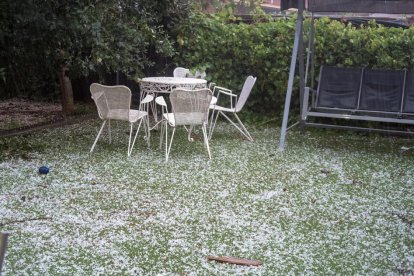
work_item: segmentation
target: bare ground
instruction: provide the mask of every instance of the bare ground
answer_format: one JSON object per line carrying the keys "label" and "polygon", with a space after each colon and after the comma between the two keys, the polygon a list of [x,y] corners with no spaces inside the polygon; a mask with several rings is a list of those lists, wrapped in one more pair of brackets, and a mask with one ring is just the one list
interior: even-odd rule
{"label": "bare ground", "polygon": [[30,127],[31,126],[63,119],[62,107],[60,103],[41,102],[31,101],[30,100],[14,98],[2,101],[0,101],[0,130],[8,130],[18,128]]}

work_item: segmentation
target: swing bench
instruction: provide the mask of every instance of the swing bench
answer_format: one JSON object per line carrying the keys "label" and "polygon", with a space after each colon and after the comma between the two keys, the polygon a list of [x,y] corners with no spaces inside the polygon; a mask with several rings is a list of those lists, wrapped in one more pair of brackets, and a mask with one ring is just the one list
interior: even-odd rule
{"label": "swing bench", "polygon": [[321,66],[317,90],[313,90],[305,86],[302,109],[301,123],[306,126],[360,130],[366,130],[379,132],[412,133],[408,127],[406,131],[402,130],[393,130],[381,128],[369,128],[345,125],[318,123],[311,119],[312,117],[368,121],[375,122],[414,125],[414,72],[405,70],[393,70],[360,68],[325,66]]}
{"label": "swing bench", "polygon": [[[333,66],[322,66],[316,91],[306,87],[308,78],[308,68],[312,69],[310,79],[313,83],[314,55],[315,15],[321,14],[346,13],[359,14],[364,17],[368,14],[409,14],[414,15],[414,1],[410,0],[321,0],[281,0],[281,10],[296,8],[298,14],[288,81],[279,144],[279,150],[284,151],[287,131],[293,126],[288,128],[289,114],[297,62],[298,60],[300,108],[301,115],[300,120],[302,126],[312,126],[330,128],[339,128],[386,132],[412,133],[411,129],[414,124],[414,72],[403,70],[394,70],[359,68],[348,68]],[[303,26],[305,11],[312,14],[308,37],[308,47],[304,45],[305,36]],[[368,128],[355,126],[349,120],[369,122]],[[403,126],[404,129],[391,130],[387,129],[388,124]],[[334,123],[328,124],[329,118],[333,119]],[[305,49],[307,49],[306,62],[305,67]],[[371,125],[379,125],[374,130]]]}

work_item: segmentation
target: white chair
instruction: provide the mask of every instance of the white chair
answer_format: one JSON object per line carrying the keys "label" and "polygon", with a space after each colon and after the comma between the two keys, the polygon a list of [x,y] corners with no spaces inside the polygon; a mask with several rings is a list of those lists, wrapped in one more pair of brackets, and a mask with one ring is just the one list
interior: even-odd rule
{"label": "white chair", "polygon": [[[241,111],[247,100],[250,94],[255,83],[257,78],[252,76],[248,76],[245,81],[242,89],[240,95],[234,94],[231,90],[218,86],[214,86],[214,93],[217,99],[216,103],[212,103],[210,106],[212,113],[210,119],[209,140],[212,137],[218,117],[221,115],[227,119],[236,129],[250,141],[254,141],[252,137],[237,115],[237,113]],[[218,103],[222,94],[229,97],[230,105],[229,107],[224,107],[219,105]],[[237,121],[237,123],[233,122],[225,113],[233,114]]]}
{"label": "white chair", "polygon": [[[193,78],[206,79],[206,75],[207,76],[205,71],[198,70],[197,69],[193,75],[190,70],[185,77]],[[217,98],[213,95],[212,99],[210,104],[215,104],[217,102]],[[214,82],[210,82],[208,86],[209,90],[210,89],[216,85]]]}
{"label": "white chair", "polygon": [[[167,104],[162,96],[155,98],[156,103],[162,107],[163,119],[163,127],[161,131],[160,144],[162,144],[162,140],[165,133],[165,160],[168,161],[170,151],[175,132],[177,126],[190,126],[190,130],[188,133],[190,136],[191,130],[194,126],[201,125],[203,134],[204,142],[208,152],[209,157],[211,160],[211,155],[208,140],[207,129],[209,108],[212,96],[211,90],[207,88],[192,90],[181,88],[179,88],[172,91],[169,98],[171,103],[172,112],[169,114]],[[173,128],[170,143],[168,140],[168,130],[169,126]]]}
{"label": "white chair", "polygon": [[[181,67],[178,67],[174,69],[173,74],[174,77],[185,77],[196,78],[205,79],[206,77],[206,72],[204,71],[196,70],[195,74],[193,75],[189,69]],[[211,104],[215,104],[217,102],[217,98],[214,96],[213,95],[211,102]],[[215,83],[211,82],[210,82],[208,86],[209,88],[210,89],[215,86]]]}
{"label": "white chair", "polygon": [[[110,120],[118,120],[130,122],[130,130],[127,156],[130,156],[136,140],[142,122],[144,122],[144,128],[148,145],[149,147],[150,137],[148,117],[148,103],[153,100],[153,96],[147,95],[142,101],[141,99],[139,110],[130,109],[131,101],[131,92],[128,87],[119,85],[117,86],[105,86],[94,82],[90,87],[90,91],[93,99],[97,107],[99,117],[104,121],[93,144],[90,151],[92,153],[107,121],[108,123],[109,141],[111,144],[111,139]],[[131,144],[133,129],[133,124],[139,121],[139,124],[133,141]]]}
{"label": "white chair", "polygon": [[188,76],[190,74],[190,70],[186,68],[180,67],[176,67],[173,72],[173,76],[176,77],[180,77],[184,78]]}

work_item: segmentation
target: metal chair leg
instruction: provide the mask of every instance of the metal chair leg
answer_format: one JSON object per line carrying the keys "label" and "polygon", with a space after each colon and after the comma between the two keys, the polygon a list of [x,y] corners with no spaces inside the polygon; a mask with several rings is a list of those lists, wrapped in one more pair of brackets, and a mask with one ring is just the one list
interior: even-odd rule
{"label": "metal chair leg", "polygon": [[[245,133],[243,129],[242,129],[235,123],[225,114],[223,112],[219,112],[238,130],[238,131],[250,141],[253,141],[253,139],[247,131],[246,129],[247,134]],[[233,114],[235,115],[242,127],[243,128],[245,129],[244,125],[243,125],[238,117],[234,112]]]}
{"label": "metal chair leg", "polygon": [[164,126],[165,121],[161,124],[160,137],[160,141],[159,148],[162,149],[163,139],[164,138],[165,124]]}
{"label": "metal chair leg", "polygon": [[111,121],[112,120],[108,119],[108,127],[109,141],[110,145],[112,143],[111,130]]}
{"label": "metal chair leg", "polygon": [[202,130],[204,139],[205,146],[206,145],[209,157],[210,161],[211,159],[211,155],[209,145],[207,134],[207,129],[206,124],[203,124],[202,126]]}
{"label": "metal chair leg", "polygon": [[234,115],[238,121],[239,125],[241,126],[244,131],[244,133],[248,139],[252,142],[253,142],[253,139],[249,132],[248,133],[247,129],[241,121],[236,113],[234,113]]}
{"label": "metal chair leg", "polygon": [[132,137],[133,127],[133,123],[130,123],[130,132],[129,137],[128,148],[127,155],[130,156],[131,139]]}
{"label": "metal chair leg", "polygon": [[168,124],[165,120],[165,130],[164,128],[165,134],[165,153],[166,163],[168,160],[168,133],[167,124]]}
{"label": "metal chair leg", "polygon": [[217,110],[217,115],[216,115],[214,120],[213,116],[214,118],[214,111],[212,115],[212,119],[211,123],[208,138],[209,136],[209,140],[211,139],[215,128],[216,123],[220,113],[222,112],[218,111]]}
{"label": "metal chair leg", "polygon": [[90,153],[92,153],[97,142],[99,138],[106,123],[106,120],[104,120],[101,127],[95,140],[91,148]]}
{"label": "metal chair leg", "polygon": [[[170,153],[171,147],[175,132],[176,128],[174,126],[173,131],[171,137],[170,144],[169,142],[168,150],[166,154],[166,161],[167,163],[168,159]],[[168,143],[167,136],[166,138],[166,144]],[[167,150],[167,147],[166,148]]]}
{"label": "metal chair leg", "polygon": [[134,138],[131,148],[129,150],[129,157],[132,153],[133,147],[134,147],[135,143],[137,137],[142,123],[142,119],[141,119],[138,125],[138,127],[135,135]]}
{"label": "metal chair leg", "polygon": [[189,142],[193,142],[194,140],[191,136],[191,134],[193,130],[194,126],[192,125],[190,125],[189,129],[186,129],[188,133],[187,138]]}
{"label": "metal chair leg", "polygon": [[151,137],[149,121],[148,118],[149,116],[147,115],[144,122],[145,131],[145,135],[147,142],[147,147],[150,147],[150,141]]}

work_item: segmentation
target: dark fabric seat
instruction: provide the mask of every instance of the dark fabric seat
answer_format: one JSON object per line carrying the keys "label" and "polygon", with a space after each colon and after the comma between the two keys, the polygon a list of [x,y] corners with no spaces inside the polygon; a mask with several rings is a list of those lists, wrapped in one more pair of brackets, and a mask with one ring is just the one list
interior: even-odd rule
{"label": "dark fabric seat", "polygon": [[321,71],[317,101],[317,106],[325,108],[355,109],[357,108],[362,70],[361,68],[353,68],[326,66],[322,66]]}
{"label": "dark fabric seat", "polygon": [[[369,122],[383,123],[387,124],[414,125],[414,71],[377,69],[346,68],[327,66],[322,66],[317,90],[315,91],[308,87],[305,88],[301,115],[301,123],[305,126],[359,130],[366,130],[386,133],[413,134],[412,129],[409,128],[403,129],[384,127],[374,128],[370,126],[366,127],[353,125],[345,122],[352,120],[357,120]],[[342,123],[332,124],[324,122],[312,121],[311,117],[316,118],[325,118],[340,119]],[[316,101],[312,101],[309,107],[310,93],[316,92]]]}
{"label": "dark fabric seat", "polygon": [[363,79],[361,90],[360,104],[359,109],[362,110],[376,111],[395,112],[400,112],[401,108],[401,104],[404,85],[404,81],[405,71],[401,70],[365,69]]}

